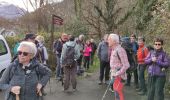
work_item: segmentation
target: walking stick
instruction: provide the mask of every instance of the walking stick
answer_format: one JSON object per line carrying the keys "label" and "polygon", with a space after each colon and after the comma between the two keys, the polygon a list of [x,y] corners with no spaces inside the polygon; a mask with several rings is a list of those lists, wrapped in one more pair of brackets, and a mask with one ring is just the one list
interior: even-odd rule
{"label": "walking stick", "polygon": [[[20,94],[16,94],[16,100],[20,100],[19,95]],[[19,89],[22,88],[18,86],[17,88]]]}
{"label": "walking stick", "polygon": [[20,94],[16,94],[16,100],[20,100],[19,95]]}
{"label": "walking stick", "polygon": [[50,89],[50,93],[52,93],[51,90],[51,79],[49,79],[49,83]]}
{"label": "walking stick", "polygon": [[41,91],[37,94],[39,95],[39,99],[37,100],[43,100],[43,95]]}
{"label": "walking stick", "polygon": [[107,92],[110,87],[111,82],[109,82],[109,85],[108,85],[106,90],[105,91],[104,96],[103,94],[102,100],[104,100],[105,97]]}
{"label": "walking stick", "polygon": [[106,90],[105,91],[104,96],[103,94],[102,100],[104,100],[105,97],[108,90],[111,86],[111,85],[114,81],[114,79],[111,79],[108,85]]}

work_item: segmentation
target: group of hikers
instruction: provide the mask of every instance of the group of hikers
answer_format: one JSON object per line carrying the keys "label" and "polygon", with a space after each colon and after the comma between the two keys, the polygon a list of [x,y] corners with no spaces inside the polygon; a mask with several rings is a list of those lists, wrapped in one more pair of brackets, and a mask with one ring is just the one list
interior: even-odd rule
{"label": "group of hikers", "polygon": [[[115,94],[115,99],[118,100],[124,100],[123,91],[123,85],[127,86],[131,86],[135,87],[136,91],[137,94],[142,95],[147,95],[147,100],[164,100],[164,90],[166,79],[166,73],[169,66],[169,59],[168,54],[164,51],[163,46],[164,42],[163,39],[159,38],[156,37],[153,42],[153,46],[146,46],[144,37],[140,36],[137,38],[135,34],[131,34],[131,36],[129,37],[120,37],[116,34],[106,34],[103,39],[103,41],[99,43],[98,49],[97,53],[100,60],[100,71],[99,84],[100,86],[103,82],[104,76],[105,78],[105,83],[109,85],[111,85],[111,91],[116,93]],[[134,83],[132,86],[131,82],[131,78],[133,74],[134,78]],[[146,83],[146,75],[145,70],[147,70],[148,81]],[[125,84],[123,84],[123,81],[125,81]]]}
{"label": "group of hikers", "polygon": [[[132,86],[131,78],[133,74],[134,78],[134,86],[136,90],[139,95],[146,95],[148,96],[147,100],[154,100],[154,96],[156,100],[164,100],[164,88],[166,80],[166,71],[169,66],[169,58],[167,54],[163,48],[164,41],[160,38],[155,38],[153,42],[153,46],[149,47],[145,45],[145,41],[144,37],[140,36],[137,38],[135,34],[133,34],[128,37],[122,37],[117,34],[112,33],[110,34],[105,34],[103,38],[100,42],[98,47],[92,38],[85,41],[85,36],[81,34],[77,37],[63,33],[62,33],[60,38],[53,42],[53,52],[56,57],[56,74],[55,79],[63,81],[63,91],[68,93],[70,81],[72,85],[72,92],[77,91],[77,85],[76,76],[81,75],[91,67],[93,66],[95,53],[99,59],[100,63],[99,85],[106,83],[114,93],[116,100],[125,100],[123,93],[123,86]],[[15,56],[9,67],[4,72],[0,80],[0,89],[6,90],[5,100],[17,100],[18,97],[21,100],[39,100],[40,97],[45,94],[44,89],[51,76],[51,71],[48,62],[48,56],[47,49],[44,44],[44,37],[40,35],[36,36],[35,34],[30,33],[26,34],[24,39],[16,44],[14,48],[14,54]],[[148,77],[148,81],[146,83],[145,74],[145,70],[147,70]]]}

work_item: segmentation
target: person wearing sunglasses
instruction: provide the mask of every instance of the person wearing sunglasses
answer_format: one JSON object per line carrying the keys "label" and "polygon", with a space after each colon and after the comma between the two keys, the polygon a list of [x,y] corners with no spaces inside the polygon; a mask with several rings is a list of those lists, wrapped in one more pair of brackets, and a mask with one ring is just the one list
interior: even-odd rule
{"label": "person wearing sunglasses", "polygon": [[18,58],[13,62],[11,64],[5,71],[3,74],[1,79],[0,80],[0,89],[6,90],[5,100],[15,100],[16,96],[20,98],[20,100],[40,100],[38,99],[41,93],[41,89],[45,86],[50,78],[51,72],[51,70],[47,67],[46,67],[42,64],[41,64],[35,59],[34,58],[36,54],[37,50],[37,49],[34,43],[26,41],[22,41],[24,42],[21,42],[17,50],[18,54]]}
{"label": "person wearing sunglasses", "polygon": [[155,99],[156,100],[164,100],[164,88],[166,80],[166,73],[165,75],[166,69],[167,69],[169,64],[168,61],[168,57],[166,53],[163,49],[163,40],[160,38],[156,38],[154,41],[154,50],[148,54],[148,55],[145,60],[145,64],[149,65],[148,66],[148,96],[147,100],[154,100],[154,95],[156,96]]}

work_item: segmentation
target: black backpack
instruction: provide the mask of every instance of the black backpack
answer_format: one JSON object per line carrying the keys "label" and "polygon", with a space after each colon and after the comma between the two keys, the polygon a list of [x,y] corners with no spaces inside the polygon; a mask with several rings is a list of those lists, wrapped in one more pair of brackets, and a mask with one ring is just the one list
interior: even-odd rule
{"label": "black backpack", "polygon": [[130,38],[128,37],[123,37],[121,40],[121,45],[125,50],[127,54],[128,59],[130,66],[128,70],[126,71],[131,71],[129,72],[136,70],[137,66],[136,65],[135,58],[135,54],[132,48],[132,44],[130,42]]}
{"label": "black backpack", "polygon": [[66,49],[65,54],[63,58],[63,66],[67,66],[72,67],[75,65],[74,55],[75,57],[75,46],[70,46],[66,45]]}

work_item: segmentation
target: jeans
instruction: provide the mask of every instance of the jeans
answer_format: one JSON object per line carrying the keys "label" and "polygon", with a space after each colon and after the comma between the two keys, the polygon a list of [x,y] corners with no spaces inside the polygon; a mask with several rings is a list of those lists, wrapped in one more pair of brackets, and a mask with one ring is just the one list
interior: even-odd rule
{"label": "jeans", "polygon": [[164,76],[149,76],[148,81],[148,96],[147,100],[154,100],[154,96],[156,96],[155,100],[164,100],[164,88],[166,80],[166,77]]}
{"label": "jeans", "polygon": [[145,74],[144,76],[145,72],[146,66],[147,65],[141,64],[138,65],[138,69],[139,81],[139,88],[140,88],[142,92],[146,92],[145,78]]}
{"label": "jeans", "polygon": [[60,57],[58,55],[56,59],[57,59],[56,74],[56,78],[61,77],[61,70]]}

